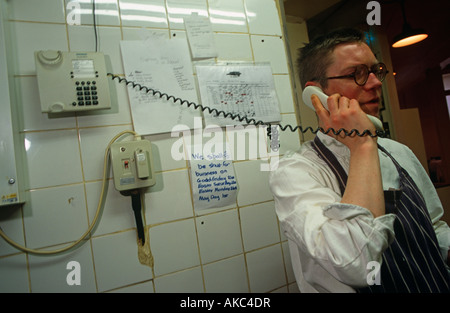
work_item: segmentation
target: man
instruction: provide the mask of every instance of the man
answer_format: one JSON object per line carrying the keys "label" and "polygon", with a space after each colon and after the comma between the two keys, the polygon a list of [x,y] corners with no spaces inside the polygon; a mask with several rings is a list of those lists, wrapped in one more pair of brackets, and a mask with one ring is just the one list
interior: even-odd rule
{"label": "man", "polygon": [[[298,152],[286,154],[280,161],[278,168],[270,174],[270,183],[279,220],[288,239],[294,272],[301,292],[450,292],[450,279],[447,265],[450,241],[450,230],[447,224],[439,219],[444,212],[435,189],[421,164],[407,147],[389,139],[367,136],[326,134],[319,132],[314,140],[304,143]],[[329,96],[326,110],[316,96],[311,97],[322,129],[356,129],[361,133],[368,128],[375,135],[375,128],[366,115],[378,116],[382,82],[386,75],[386,66],[378,61],[365,41],[361,32],[349,29],[335,31],[319,38],[302,48],[298,63],[302,86],[318,86]]]}

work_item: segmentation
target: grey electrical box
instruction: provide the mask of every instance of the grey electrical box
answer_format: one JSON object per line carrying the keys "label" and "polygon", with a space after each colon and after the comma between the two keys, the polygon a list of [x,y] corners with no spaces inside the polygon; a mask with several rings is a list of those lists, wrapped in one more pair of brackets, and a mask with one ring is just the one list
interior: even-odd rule
{"label": "grey electrical box", "polygon": [[144,140],[123,141],[117,142],[111,145],[111,153],[110,153],[116,191],[122,191],[143,188],[152,186],[156,183],[153,166],[151,147],[150,141],[142,139]]}
{"label": "grey electrical box", "polygon": [[8,72],[8,65],[11,64],[8,60],[6,47],[8,46],[6,42],[8,33],[6,31],[3,16],[0,16],[0,107],[0,184],[0,206],[12,205],[24,202],[23,195],[21,191],[21,186],[23,186],[22,177],[22,171],[20,145],[17,137],[19,134],[17,128],[17,123],[13,122],[15,116],[12,105],[11,100],[12,91],[10,89],[10,84]]}

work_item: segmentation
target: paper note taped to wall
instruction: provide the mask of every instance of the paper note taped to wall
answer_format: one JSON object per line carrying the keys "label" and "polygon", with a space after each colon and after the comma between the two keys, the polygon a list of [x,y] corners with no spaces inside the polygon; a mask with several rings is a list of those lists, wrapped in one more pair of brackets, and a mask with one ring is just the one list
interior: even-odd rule
{"label": "paper note taped to wall", "polygon": [[[198,65],[196,68],[201,97],[203,106],[207,106],[228,113],[256,121],[261,120],[265,122],[276,122],[281,120],[279,105],[271,69],[269,62],[259,64]],[[226,118],[221,114],[205,114],[205,125],[216,124],[222,126],[244,124],[246,121],[239,122],[238,117],[234,120],[228,117]]]}
{"label": "paper note taped to wall", "polygon": [[212,152],[208,153],[202,152],[201,147],[194,147],[191,151],[191,158],[190,162],[191,172],[192,190],[194,201],[194,206],[195,210],[203,210],[207,209],[227,207],[235,205],[237,196],[238,186],[233,164],[226,150],[219,153]]}
{"label": "paper note taped to wall", "polygon": [[[164,39],[151,37],[147,40],[135,41],[121,41],[120,45],[124,67],[127,79],[146,87],[186,100],[197,103],[198,102],[189,50],[186,40],[182,39]],[[194,117],[201,115],[195,110],[193,106],[181,105],[179,101],[167,100],[166,96],[161,98],[145,92],[138,87],[134,88],[129,84],[128,91],[131,109],[135,131],[142,135],[145,135],[170,132],[175,125],[183,124],[193,129]]]}
{"label": "paper note taped to wall", "polygon": [[194,12],[191,16],[184,18],[186,32],[192,55],[193,59],[204,58],[212,58],[218,56],[211,24],[209,18],[200,16]]}

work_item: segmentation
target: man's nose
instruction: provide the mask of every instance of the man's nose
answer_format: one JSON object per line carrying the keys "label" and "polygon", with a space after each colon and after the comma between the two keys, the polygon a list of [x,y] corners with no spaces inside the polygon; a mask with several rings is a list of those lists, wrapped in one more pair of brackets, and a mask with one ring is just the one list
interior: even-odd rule
{"label": "man's nose", "polygon": [[367,81],[365,85],[364,86],[369,89],[380,87],[382,84],[382,83],[377,77],[374,73],[370,73]]}

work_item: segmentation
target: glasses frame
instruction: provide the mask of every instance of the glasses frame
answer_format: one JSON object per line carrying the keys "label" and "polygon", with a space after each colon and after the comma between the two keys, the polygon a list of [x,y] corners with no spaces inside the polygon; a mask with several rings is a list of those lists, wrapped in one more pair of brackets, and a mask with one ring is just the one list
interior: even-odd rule
{"label": "glasses frame", "polygon": [[[351,74],[338,76],[328,77],[324,78],[327,79],[336,79],[353,78],[355,82],[358,86],[364,86],[366,83],[369,77],[370,73],[373,73],[377,78],[381,82],[383,82],[386,76],[389,72],[388,70],[385,70],[385,72],[380,72],[380,68],[385,69],[387,68],[385,64],[381,62],[371,66],[370,69],[367,65],[363,64],[357,65],[355,70],[356,71]],[[365,78],[363,82],[362,83],[358,83],[356,75],[357,70],[358,72],[358,67],[362,67],[365,68],[367,73]],[[380,73],[384,73],[382,77],[380,79],[379,75]]]}

